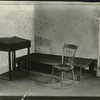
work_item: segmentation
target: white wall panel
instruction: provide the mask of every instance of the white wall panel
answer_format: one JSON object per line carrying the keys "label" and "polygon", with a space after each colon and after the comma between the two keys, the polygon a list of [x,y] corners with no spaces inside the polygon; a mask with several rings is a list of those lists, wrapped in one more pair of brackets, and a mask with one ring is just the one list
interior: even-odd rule
{"label": "white wall panel", "polygon": [[[32,5],[0,5],[0,38],[4,37],[8,37],[17,36],[22,38],[31,40],[32,42],[31,52],[34,52],[34,6]],[[5,66],[7,65],[8,67],[8,54],[9,53],[5,52],[0,51],[0,67]],[[25,48],[24,50],[20,50],[17,52],[17,56],[21,56],[22,55],[27,54],[27,52]]]}
{"label": "white wall panel", "polygon": [[66,5],[62,5],[58,4],[60,5],[35,5],[35,13],[34,18],[35,16],[34,24],[35,32],[34,30],[35,36],[35,43],[36,49],[35,47],[36,52],[52,54],[61,55],[61,50],[64,43],[64,42],[68,43],[72,43],[78,45],[79,45],[79,47],[76,56],[86,58],[97,58],[98,38],[98,22],[95,18],[99,16],[98,6],[90,5],[70,5],[64,4]]}

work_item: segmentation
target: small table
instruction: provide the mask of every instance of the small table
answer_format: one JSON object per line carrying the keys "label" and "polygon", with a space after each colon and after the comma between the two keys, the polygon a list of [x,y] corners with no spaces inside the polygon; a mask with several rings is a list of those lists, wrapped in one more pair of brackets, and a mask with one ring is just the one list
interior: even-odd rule
{"label": "small table", "polygon": [[[16,57],[16,50],[27,48],[28,50],[27,60],[27,64],[28,72],[30,72],[29,60],[30,56],[29,58],[30,52],[31,42],[32,41],[28,40],[14,36],[15,37],[8,37],[0,38],[0,51],[4,51],[8,52],[8,56],[9,70],[9,80],[11,81],[12,80],[11,69],[11,59],[12,61],[13,70],[15,70],[16,66],[16,59],[15,61]],[[11,57],[11,53],[12,51],[12,55]]]}

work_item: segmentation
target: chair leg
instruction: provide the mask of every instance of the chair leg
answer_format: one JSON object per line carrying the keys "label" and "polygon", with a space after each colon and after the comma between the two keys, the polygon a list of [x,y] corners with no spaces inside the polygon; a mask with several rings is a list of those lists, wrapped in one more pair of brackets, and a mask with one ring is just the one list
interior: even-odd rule
{"label": "chair leg", "polygon": [[75,86],[75,77],[73,69],[72,68],[72,72],[73,82]]}
{"label": "chair leg", "polygon": [[63,89],[63,82],[64,72],[62,70],[61,75],[61,89]]}
{"label": "chair leg", "polygon": [[50,79],[50,84],[53,77],[54,69],[55,68],[52,68],[52,71]]}

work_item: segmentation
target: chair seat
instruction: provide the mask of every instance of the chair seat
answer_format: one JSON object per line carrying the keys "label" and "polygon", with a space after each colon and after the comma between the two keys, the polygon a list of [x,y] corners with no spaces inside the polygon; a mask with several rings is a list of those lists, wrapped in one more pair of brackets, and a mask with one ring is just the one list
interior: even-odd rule
{"label": "chair seat", "polygon": [[65,71],[72,70],[73,66],[72,68],[70,65],[58,64],[60,65],[54,65],[52,66],[53,68],[58,70],[61,71]]}

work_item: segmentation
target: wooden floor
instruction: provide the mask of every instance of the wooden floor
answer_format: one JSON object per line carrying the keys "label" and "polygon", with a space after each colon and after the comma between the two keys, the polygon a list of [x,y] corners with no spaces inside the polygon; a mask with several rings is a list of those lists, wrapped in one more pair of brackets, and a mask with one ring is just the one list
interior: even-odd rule
{"label": "wooden floor", "polygon": [[[52,83],[50,83],[50,75],[45,73],[37,72],[33,72],[28,73],[24,71],[14,71],[13,74],[13,81],[8,81],[8,73],[0,75],[0,94],[1,98],[4,97],[12,97],[12,98],[17,96],[18,97],[23,97],[28,92],[27,97],[60,97],[78,97],[99,97],[100,95],[100,78],[97,77],[88,73],[88,71],[85,71],[82,76],[83,76],[81,81],[76,81],[76,85],[72,87],[68,87],[71,82],[70,80],[66,80],[65,83],[66,83],[64,88],[62,91],[60,88],[60,83],[58,83],[56,78],[53,79]],[[4,98],[3,100],[5,100]]]}

